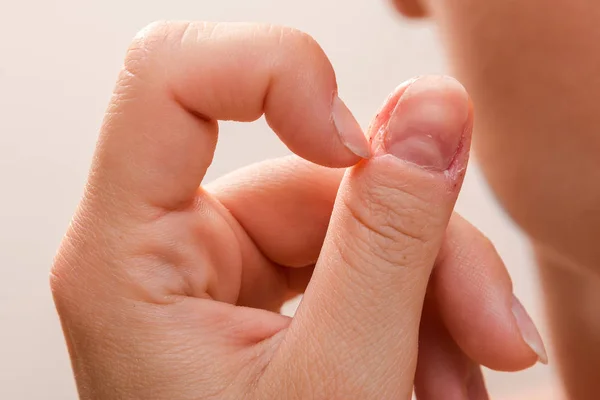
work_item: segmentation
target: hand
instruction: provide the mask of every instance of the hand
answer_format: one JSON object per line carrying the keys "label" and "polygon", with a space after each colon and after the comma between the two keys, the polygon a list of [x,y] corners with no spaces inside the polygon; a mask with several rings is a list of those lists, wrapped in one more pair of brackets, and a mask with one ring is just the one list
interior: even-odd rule
{"label": "hand", "polygon": [[[287,29],[260,25],[158,24],[144,31],[131,47],[104,123],[85,195],[53,266],[52,285],[82,399],[123,399],[271,398],[410,399],[415,377],[420,398],[425,399],[469,391],[478,399],[486,396],[478,364],[507,370],[528,367],[543,355],[535,330],[512,296],[510,279],[492,247],[477,231],[457,216],[446,230],[467,163],[472,114],[466,91],[450,78],[422,78],[397,88],[371,126],[371,148],[350,112],[337,97],[334,72],[320,48],[306,35]],[[254,120],[264,113],[271,127],[295,153],[322,166],[350,167],[340,184],[340,174],[293,158],[259,166],[214,184],[210,192],[199,186],[213,156],[218,119]],[[307,289],[294,319],[275,313],[284,301]],[[417,352],[420,322],[425,303],[421,352]],[[427,293],[433,263],[437,266]]]}

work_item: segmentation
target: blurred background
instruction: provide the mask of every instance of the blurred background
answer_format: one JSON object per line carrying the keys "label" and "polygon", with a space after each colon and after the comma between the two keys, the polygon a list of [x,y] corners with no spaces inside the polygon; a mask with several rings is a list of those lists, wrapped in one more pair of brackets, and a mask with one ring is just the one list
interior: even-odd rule
{"label": "blurred background", "polygon": [[[365,128],[380,104],[395,86],[413,75],[447,72],[443,51],[437,40],[434,27],[426,22],[411,22],[401,19],[385,0],[172,0],[165,2],[146,0],[86,2],[72,0],[1,2],[0,7],[0,285],[0,399],[77,399],[66,350],[49,291],[48,272],[55,251],[81,195],[101,119],[128,44],[137,31],[155,19],[175,19],[223,21],[261,21],[292,26],[310,33],[322,45],[336,69],[341,96]],[[493,240],[512,274],[516,292],[544,332],[543,316],[537,298],[537,286],[530,253],[523,238],[494,202],[477,168],[472,162],[457,209]],[[262,120],[252,124],[223,123],[216,158],[207,179],[211,180],[240,166],[289,153]],[[505,398],[546,386],[553,373],[548,367],[537,366],[528,371],[516,374],[486,372],[493,399]]]}

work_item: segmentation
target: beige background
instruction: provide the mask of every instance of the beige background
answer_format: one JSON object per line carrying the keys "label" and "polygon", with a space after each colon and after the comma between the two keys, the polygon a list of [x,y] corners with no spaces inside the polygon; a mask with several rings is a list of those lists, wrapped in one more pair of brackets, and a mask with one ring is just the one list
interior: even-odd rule
{"label": "beige background", "polygon": [[[0,281],[0,399],[76,399],[66,351],[48,288],[48,271],[53,255],[81,193],[101,118],[128,42],[138,29],[155,19],[240,20],[264,21],[294,26],[310,33],[321,43],[337,70],[341,95],[365,127],[382,100],[400,82],[416,74],[445,72],[443,57],[430,25],[403,22],[383,0],[215,0],[126,1],[110,0],[90,2],[78,0],[1,1],[0,6]],[[529,252],[522,239],[494,203],[476,168],[471,166],[458,209],[493,239],[514,277],[517,294],[540,323],[540,312]],[[216,160],[209,174],[209,179],[251,162],[288,153],[263,122],[248,125],[224,124]],[[492,394],[503,396],[543,383],[550,375],[549,368],[537,367],[532,370],[515,375],[488,373]]]}

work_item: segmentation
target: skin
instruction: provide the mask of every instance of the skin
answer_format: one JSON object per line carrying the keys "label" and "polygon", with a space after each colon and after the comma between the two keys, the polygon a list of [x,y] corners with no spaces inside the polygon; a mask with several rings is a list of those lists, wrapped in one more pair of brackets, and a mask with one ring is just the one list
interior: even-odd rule
{"label": "skin", "polygon": [[[327,57],[309,36],[287,28],[246,24],[157,23],[142,31],[132,43],[103,124],[85,194],[61,246],[52,270],[51,285],[68,346],[81,399],[258,399],[277,398],[356,399],[379,398],[409,399],[414,388],[421,399],[487,399],[479,365],[507,371],[526,368],[538,360],[511,310],[514,303],[510,278],[490,243],[476,229],[452,212],[468,159],[473,113],[467,93],[455,79],[426,76],[398,87],[387,100],[369,130],[368,160],[356,155],[356,136],[351,147],[339,128],[339,103],[335,103],[336,79]],[[264,113],[272,129],[298,157],[269,161],[237,172],[207,186],[200,185],[214,153],[219,119],[254,121]],[[394,146],[395,128],[404,123],[403,135],[434,132],[434,136],[416,136],[418,148],[429,142],[426,153],[406,152],[411,146]],[[293,320],[277,312],[282,303],[300,292],[305,296]],[[445,118],[426,117],[432,106]],[[345,172],[323,167],[349,167]]]}
{"label": "skin", "polygon": [[586,0],[552,1],[537,0],[519,3],[496,0],[443,0],[401,1],[397,2],[400,10],[408,9],[407,16],[431,16],[438,25],[457,77],[465,84],[473,98],[477,111],[475,146],[479,160],[491,186],[507,211],[528,235],[537,255],[555,350],[554,359],[559,368],[567,399],[596,399],[600,388],[598,373],[600,369],[600,318],[597,311],[600,285],[600,247],[596,244],[600,233],[600,158],[598,154],[600,147],[598,100],[600,91],[598,43],[600,35],[597,25],[600,18],[600,6],[595,2]]}

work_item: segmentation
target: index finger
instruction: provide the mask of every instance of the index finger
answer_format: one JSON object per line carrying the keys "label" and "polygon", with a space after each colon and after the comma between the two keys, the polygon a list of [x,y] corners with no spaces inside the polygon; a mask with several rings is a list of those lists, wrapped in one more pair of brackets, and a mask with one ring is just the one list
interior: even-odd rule
{"label": "index finger", "polygon": [[212,159],[217,139],[217,120],[253,121],[265,114],[268,123],[290,149],[300,156],[321,165],[339,167],[350,166],[369,154],[369,147],[359,125],[338,96],[334,71],[323,51],[309,36],[295,30],[267,25],[188,23],[155,23],[140,33],[131,46],[102,130],[90,182],[93,187],[110,188],[111,203],[145,205],[173,210],[192,201]]}

